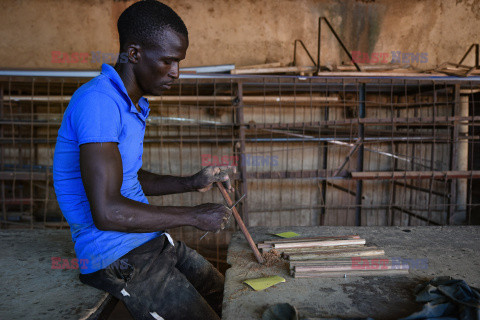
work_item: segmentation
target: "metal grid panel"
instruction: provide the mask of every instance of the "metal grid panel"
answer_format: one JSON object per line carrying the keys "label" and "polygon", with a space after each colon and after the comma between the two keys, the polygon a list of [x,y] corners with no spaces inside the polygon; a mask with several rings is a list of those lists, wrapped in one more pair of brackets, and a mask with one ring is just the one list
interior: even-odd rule
{"label": "metal grid panel", "polygon": [[[254,77],[210,77],[180,79],[167,96],[150,98],[151,109],[144,145],[144,168],[160,174],[187,175],[193,174],[206,164],[236,165],[239,170],[235,177],[236,197],[247,191],[249,196],[240,209],[247,224],[269,226],[316,225],[435,225],[479,223],[480,210],[478,141],[480,117],[478,105],[479,80],[369,78]],[[81,78],[2,77],[0,81],[0,135],[1,220],[3,227],[67,227],[56,203],[51,178],[51,168],[56,137],[63,113],[74,90],[89,79]],[[213,260],[222,261],[218,248],[229,242],[230,232],[208,236],[199,243],[200,232],[190,228],[180,228],[172,232],[198,248],[211,249]],[[214,191],[203,194],[195,193],[150,198],[150,203],[158,205],[193,205],[205,202],[222,202],[221,194]]]}

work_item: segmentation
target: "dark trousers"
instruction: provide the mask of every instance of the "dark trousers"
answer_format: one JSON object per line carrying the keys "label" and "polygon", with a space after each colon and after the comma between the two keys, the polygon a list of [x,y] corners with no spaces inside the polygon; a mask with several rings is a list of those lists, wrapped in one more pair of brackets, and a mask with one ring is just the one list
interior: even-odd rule
{"label": "dark trousers", "polygon": [[93,273],[80,275],[81,282],[94,287],[108,292],[123,302],[136,320],[143,319],[171,320],[182,319],[219,319],[221,315],[221,310],[223,295],[224,277],[218,270],[194,250],[189,248],[183,242],[177,241],[173,247],[164,235],[150,241],[136,248],[106,268]]}

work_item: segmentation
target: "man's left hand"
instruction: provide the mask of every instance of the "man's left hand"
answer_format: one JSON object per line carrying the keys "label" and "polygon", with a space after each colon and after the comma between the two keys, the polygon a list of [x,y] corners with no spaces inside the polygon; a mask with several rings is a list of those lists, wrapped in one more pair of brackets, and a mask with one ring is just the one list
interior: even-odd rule
{"label": "man's left hand", "polygon": [[192,181],[193,189],[200,192],[205,192],[211,189],[214,182],[222,182],[225,188],[229,192],[233,192],[234,188],[232,187],[230,178],[228,173],[231,169],[232,173],[236,172],[236,167],[219,167],[209,166],[204,168],[200,171],[191,177]]}

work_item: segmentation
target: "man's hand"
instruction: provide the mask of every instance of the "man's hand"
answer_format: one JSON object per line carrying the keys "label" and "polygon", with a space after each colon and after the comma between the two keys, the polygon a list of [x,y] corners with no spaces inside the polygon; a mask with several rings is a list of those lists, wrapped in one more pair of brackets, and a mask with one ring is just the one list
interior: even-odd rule
{"label": "man's hand", "polygon": [[214,182],[222,182],[225,188],[229,192],[233,192],[234,190],[231,184],[231,181],[229,176],[227,170],[232,169],[232,173],[236,172],[236,167],[217,167],[209,166],[204,168],[200,171],[191,177],[191,182],[194,189],[200,192],[205,192],[211,189]]}
{"label": "man's hand", "polygon": [[231,210],[225,206],[221,204],[211,203],[206,203],[194,207],[196,214],[197,223],[196,226],[199,229],[206,231],[210,231],[214,232],[225,228],[231,213]]}

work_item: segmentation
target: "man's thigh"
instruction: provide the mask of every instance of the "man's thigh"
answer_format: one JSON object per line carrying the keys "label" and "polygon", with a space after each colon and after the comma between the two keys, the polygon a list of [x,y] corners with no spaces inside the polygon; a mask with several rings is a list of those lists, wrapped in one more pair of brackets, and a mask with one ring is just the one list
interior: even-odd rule
{"label": "man's thigh", "polygon": [[175,243],[176,259],[177,261],[175,266],[189,281],[217,313],[221,316],[221,310],[223,298],[224,282],[224,276],[209,262],[202,256],[194,250],[185,245],[183,242],[178,241]]}

